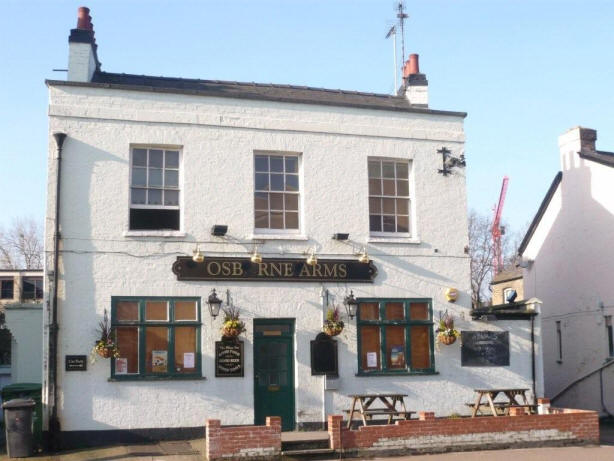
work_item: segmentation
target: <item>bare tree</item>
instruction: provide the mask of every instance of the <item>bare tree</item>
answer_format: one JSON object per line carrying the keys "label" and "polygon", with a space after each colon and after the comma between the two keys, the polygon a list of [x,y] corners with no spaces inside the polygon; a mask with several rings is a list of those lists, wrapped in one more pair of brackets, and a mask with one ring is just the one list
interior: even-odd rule
{"label": "bare tree", "polygon": [[43,252],[42,229],[40,224],[31,218],[24,219],[15,219],[12,224],[7,230],[0,228],[0,268],[11,269],[42,269],[43,265]]}

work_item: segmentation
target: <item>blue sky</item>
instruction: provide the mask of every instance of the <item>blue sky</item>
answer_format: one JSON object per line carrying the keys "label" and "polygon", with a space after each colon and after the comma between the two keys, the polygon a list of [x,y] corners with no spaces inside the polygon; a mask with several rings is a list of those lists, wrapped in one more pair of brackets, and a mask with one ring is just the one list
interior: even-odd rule
{"label": "blue sky", "polygon": [[[523,228],[533,216],[559,166],[557,136],[576,124],[598,129],[598,149],[614,151],[614,26],[614,2],[601,0],[408,0],[405,5],[410,16],[406,30],[406,53],[419,53],[421,70],[428,76],[431,108],[466,111],[468,206],[487,214],[497,200],[503,175],[511,177],[503,218],[515,229]],[[393,0],[235,0],[231,1],[91,0],[83,4],[91,9],[103,71],[212,79],[282,83],[385,93],[393,91],[392,44],[383,38],[395,19]],[[52,68],[67,68],[69,30],[76,26],[76,11],[83,3],[72,1],[1,0],[0,11],[0,226],[9,224],[14,217],[31,216],[42,221],[45,208],[47,139],[47,96],[44,79],[65,79],[65,73],[52,72]]]}

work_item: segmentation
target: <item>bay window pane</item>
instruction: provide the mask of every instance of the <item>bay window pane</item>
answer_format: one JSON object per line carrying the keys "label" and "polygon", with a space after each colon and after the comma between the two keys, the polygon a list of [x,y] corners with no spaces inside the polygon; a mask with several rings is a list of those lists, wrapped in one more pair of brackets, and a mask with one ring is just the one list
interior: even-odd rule
{"label": "bay window pane", "polygon": [[268,193],[256,192],[254,198],[254,204],[255,210],[268,210],[269,205],[268,204]]}
{"label": "bay window pane", "polygon": [[255,189],[260,191],[264,191],[269,190],[269,175],[267,174],[256,174],[255,177]]}
{"label": "bay window pane", "polygon": [[385,214],[389,214],[394,215],[395,213],[395,199],[391,198],[384,198],[380,200],[382,200],[383,212]]}
{"label": "bay window pane", "polygon": [[145,320],[150,321],[168,321],[168,303],[165,301],[147,301],[146,303]]}
{"label": "bay window pane", "polygon": [[409,184],[407,180],[397,180],[397,190],[396,195],[399,196],[409,196]]}
{"label": "bay window pane", "polygon": [[298,209],[298,195],[296,194],[284,194],[285,198],[285,209],[288,210],[293,211],[297,211]]}
{"label": "bay window pane", "polygon": [[270,214],[270,227],[273,229],[282,229],[284,228],[283,221],[283,212],[279,212],[273,211]]}
{"label": "bay window pane", "polygon": [[359,316],[360,320],[379,320],[379,304],[375,302],[370,303],[359,303]]}
{"label": "bay window pane", "polygon": [[382,162],[382,169],[383,177],[386,178],[394,178],[395,176],[395,170],[394,163],[392,162]]}
{"label": "bay window pane", "polygon": [[409,211],[409,200],[407,199],[396,199],[396,201],[397,213],[401,215],[407,215],[409,214],[408,209]]}
{"label": "bay window pane", "polygon": [[283,194],[279,193],[271,193],[269,196],[269,205],[271,210],[283,210],[283,202],[284,202],[283,198]]}
{"label": "bay window pane", "polygon": [[177,187],[178,185],[178,170],[165,170],[164,173],[165,178],[164,181],[165,187]]}
{"label": "bay window pane", "polygon": [[286,173],[297,173],[298,171],[298,158],[296,157],[292,157],[288,156],[290,157],[285,157],[285,169]]}
{"label": "bay window pane", "polygon": [[299,189],[299,184],[298,175],[294,174],[288,174],[290,175],[286,175],[286,185],[285,190],[288,191],[298,191]]}
{"label": "bay window pane", "polygon": [[381,180],[379,179],[369,179],[369,194],[372,195],[381,195],[382,188],[381,185]]}
{"label": "bay window pane", "polygon": [[366,370],[379,370],[381,361],[380,358],[380,327],[376,326],[360,326],[361,350],[361,369]]}
{"label": "bay window pane", "polygon": [[269,171],[268,162],[268,157],[266,156],[256,156],[255,159],[255,171],[258,172],[267,172]]}
{"label": "bay window pane", "polygon": [[396,177],[402,179],[407,179],[408,177],[408,163],[399,162],[397,163],[396,164]]}
{"label": "bay window pane", "polygon": [[174,310],[175,314],[175,321],[187,321],[191,320],[193,321],[197,320],[197,305],[196,301],[176,301]]}
{"label": "bay window pane", "polygon": [[152,168],[151,167],[148,171],[148,183],[149,187],[160,187],[163,185],[162,178],[162,169]]}
{"label": "bay window pane", "polygon": [[175,190],[165,190],[164,193],[164,205],[169,206],[175,206],[179,205],[179,191]]}
{"label": "bay window pane", "polygon": [[121,301],[117,303],[116,310],[116,317],[117,321],[139,321],[139,303],[136,301]]}
{"label": "bay window pane", "polygon": [[383,191],[382,195],[389,196],[394,196],[395,194],[395,181],[393,180],[385,179],[381,182],[383,183]]}
{"label": "bay window pane", "polygon": [[380,232],[382,229],[381,219],[381,215],[371,215],[369,216],[370,224],[370,231],[375,232]]}
{"label": "bay window pane", "polygon": [[148,192],[148,204],[153,205],[161,205],[162,203],[162,190],[156,189],[149,189]]}
{"label": "bay window pane", "polygon": [[409,233],[409,220],[408,216],[397,216],[397,232]]}
{"label": "bay window pane", "polygon": [[369,212],[372,214],[376,214],[381,213],[382,209],[381,199],[379,198],[369,198]]}
{"label": "bay window pane", "polygon": [[276,157],[272,156],[271,158],[270,156],[270,171],[273,172],[283,172],[284,170],[284,162],[283,157]]}
{"label": "bay window pane", "polygon": [[390,216],[384,215],[383,218],[383,231],[386,232],[395,232],[395,218],[394,216]]}
{"label": "bay window pane", "polygon": [[368,174],[369,178],[380,178],[381,176],[381,162],[379,161],[369,161],[368,164]]}
{"label": "bay window pane", "polygon": [[165,168],[179,168],[179,152],[177,151],[166,151],[165,154]]}
{"label": "bay window pane", "polygon": [[158,149],[150,149],[149,152],[149,167],[158,168],[162,168],[163,164],[162,157],[163,159],[163,151]]}
{"label": "bay window pane", "polygon": [[276,191],[283,191],[284,189],[284,175],[282,174],[271,174],[270,177],[271,186],[271,190]]}
{"label": "bay window pane", "polygon": [[269,215],[268,211],[260,211],[256,210],[255,213],[255,228],[268,228],[269,226]]}
{"label": "bay window pane", "polygon": [[133,152],[132,161],[132,165],[135,166],[143,166],[143,167],[147,166],[147,150],[145,149],[134,149]]}
{"label": "bay window pane", "polygon": [[168,373],[168,349],[169,342],[168,331],[168,327],[146,327],[145,334],[146,371],[149,373]]}
{"label": "bay window pane", "polygon": [[430,330],[433,326],[422,325],[420,326],[412,326],[410,329],[411,363],[411,369],[426,369],[431,367],[430,358]]}
{"label": "bay window pane", "polygon": [[406,367],[405,358],[405,326],[387,326],[385,329],[386,347],[387,367],[390,369],[403,369]]}
{"label": "bay window pane", "polygon": [[146,176],[146,172],[147,172],[146,168],[142,168],[134,167],[132,170],[132,186],[146,186],[147,177]]}
{"label": "bay window pane", "polygon": [[119,352],[119,358],[115,358],[115,374],[134,374],[139,373],[139,369],[138,358],[139,354],[138,343],[138,327],[116,327],[116,333],[117,345]]}
{"label": "bay window pane", "polygon": [[175,327],[175,371],[179,373],[196,373],[196,351],[197,331],[196,327],[188,326],[183,327]]}
{"label": "bay window pane", "polygon": [[131,188],[131,203],[134,204],[146,204],[146,189],[135,188]]}
{"label": "bay window pane", "polygon": [[288,229],[298,229],[299,226],[298,213],[294,212],[286,212],[285,215],[285,228]]}

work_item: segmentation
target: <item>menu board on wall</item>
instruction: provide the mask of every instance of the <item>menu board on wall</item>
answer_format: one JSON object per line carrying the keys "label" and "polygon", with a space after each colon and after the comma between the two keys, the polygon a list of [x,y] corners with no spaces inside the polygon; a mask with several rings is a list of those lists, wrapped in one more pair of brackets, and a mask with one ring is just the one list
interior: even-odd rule
{"label": "menu board on wall", "polygon": [[244,375],[243,356],[243,341],[238,341],[234,342],[230,341],[217,341],[215,344],[215,377],[243,377]]}
{"label": "menu board on wall", "polygon": [[509,331],[461,331],[461,366],[485,367],[510,366]]}

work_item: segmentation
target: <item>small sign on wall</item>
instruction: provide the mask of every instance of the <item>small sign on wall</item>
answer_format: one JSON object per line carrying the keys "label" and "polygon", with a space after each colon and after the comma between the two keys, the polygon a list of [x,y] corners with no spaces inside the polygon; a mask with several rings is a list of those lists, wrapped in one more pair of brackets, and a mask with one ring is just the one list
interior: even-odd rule
{"label": "small sign on wall", "polygon": [[65,371],[87,371],[87,355],[65,355]]}
{"label": "small sign on wall", "polygon": [[215,344],[215,377],[243,377],[244,375],[243,356],[243,341],[232,342],[226,341],[217,341]]}
{"label": "small sign on wall", "polygon": [[509,332],[493,331],[461,331],[461,366],[485,367],[510,366],[510,355]]}

